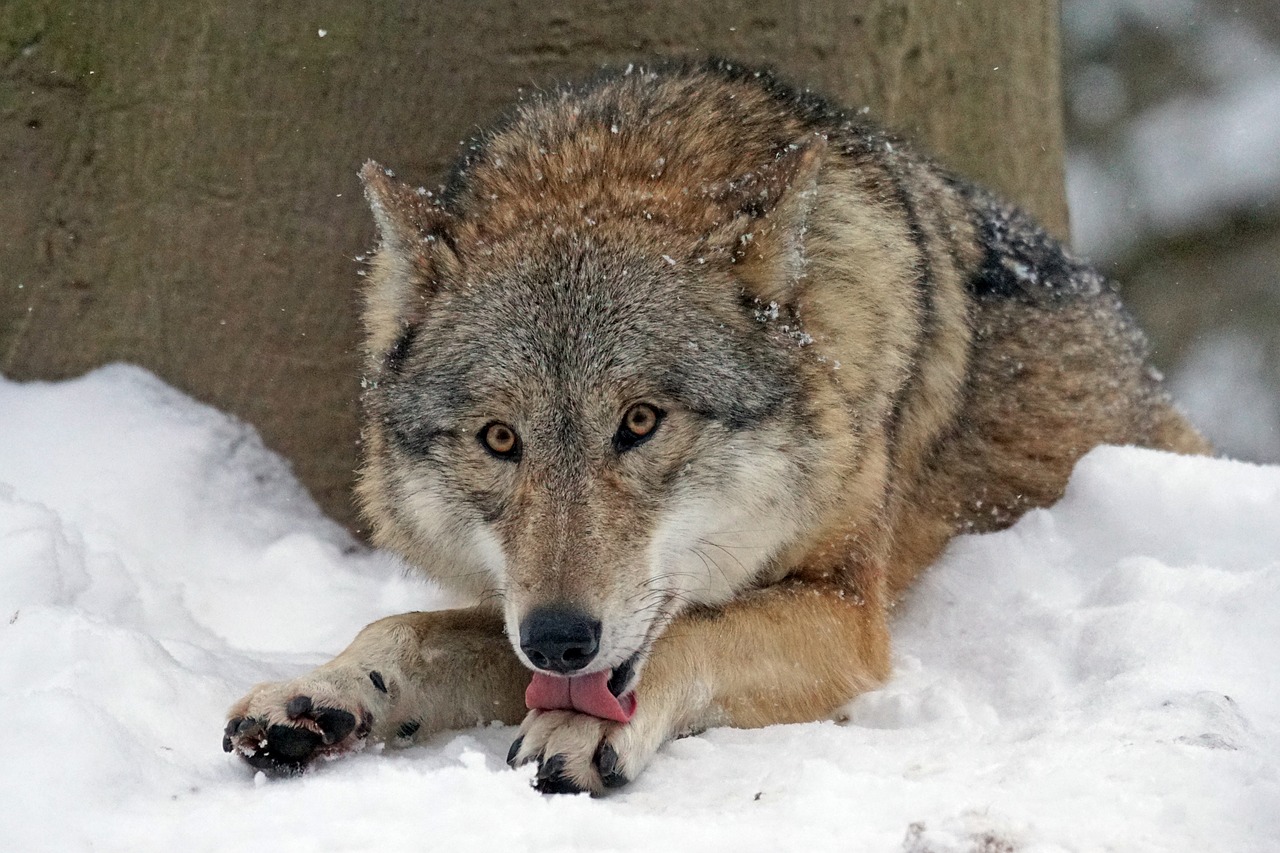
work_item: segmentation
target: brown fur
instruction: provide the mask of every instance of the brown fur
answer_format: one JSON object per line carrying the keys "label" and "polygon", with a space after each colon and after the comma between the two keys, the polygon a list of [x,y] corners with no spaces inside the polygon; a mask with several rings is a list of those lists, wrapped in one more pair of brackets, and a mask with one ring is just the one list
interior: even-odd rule
{"label": "brown fur", "polygon": [[[901,142],[761,75],[713,64],[620,75],[529,101],[474,146],[440,200],[409,189],[372,163],[362,173],[382,238],[367,293],[366,461],[357,493],[379,544],[400,552],[444,583],[479,597],[478,610],[397,616],[370,626],[340,658],[296,682],[260,686],[233,709],[227,744],[264,767],[300,767],[313,755],[271,740],[272,725],[324,733],[324,723],[284,713],[292,698],[309,695],[366,722],[316,752],[349,750],[366,736],[393,741],[408,719],[416,735],[487,718],[518,722],[526,675],[498,627],[514,638],[530,610],[564,601],[604,621],[601,657],[638,656],[638,714],[627,726],[563,711],[529,713],[512,758],[540,761],[543,790],[601,789],[637,774],[666,738],[711,725],[756,726],[821,718],[889,675],[888,610],[956,533],[994,530],[1059,497],[1077,458],[1099,443],[1127,443],[1195,453],[1209,448],[1174,410],[1145,365],[1144,344],[1109,285],[1017,212],[945,173]],[[609,449],[620,415],[638,401],[661,406],[667,417],[643,453]],[[529,451],[516,462],[495,461],[471,436],[493,420],[512,425]],[[684,522],[709,525],[674,550]],[[654,573],[669,562],[692,579]],[[387,684],[384,692],[362,674],[373,669]]]}

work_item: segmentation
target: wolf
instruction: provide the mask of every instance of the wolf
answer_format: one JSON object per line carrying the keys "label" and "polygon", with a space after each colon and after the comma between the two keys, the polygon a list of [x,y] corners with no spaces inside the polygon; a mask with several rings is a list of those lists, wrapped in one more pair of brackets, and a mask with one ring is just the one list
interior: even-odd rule
{"label": "wolf", "polygon": [[286,774],[374,742],[403,746],[442,730],[495,721],[521,725],[507,762],[537,764],[535,787],[544,792],[603,792],[637,778],[666,740],[715,726],[753,727],[822,719],[890,676],[890,609],[955,535],[995,530],[1059,498],[1076,460],[1104,442],[1203,454],[1211,448],[1173,407],[1113,286],[1020,211],[950,173],[890,133],[766,72],[713,60],[632,67],[521,100],[499,124],[469,145],[439,194],[411,188],[371,161],[360,172],[380,237],[364,293],[363,461],[356,493],[374,540],[476,603],[470,608],[396,615],[368,625],[337,658],[290,682],[259,684],[231,708],[222,745],[259,769]]}

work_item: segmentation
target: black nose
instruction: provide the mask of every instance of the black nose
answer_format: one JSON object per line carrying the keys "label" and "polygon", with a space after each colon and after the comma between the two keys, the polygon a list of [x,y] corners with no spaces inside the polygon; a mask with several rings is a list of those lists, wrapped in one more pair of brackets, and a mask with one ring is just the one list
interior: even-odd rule
{"label": "black nose", "polygon": [[520,647],[531,662],[540,669],[561,673],[569,673],[582,669],[597,655],[601,633],[601,623],[581,612],[570,608],[548,607],[533,610],[520,625]]}

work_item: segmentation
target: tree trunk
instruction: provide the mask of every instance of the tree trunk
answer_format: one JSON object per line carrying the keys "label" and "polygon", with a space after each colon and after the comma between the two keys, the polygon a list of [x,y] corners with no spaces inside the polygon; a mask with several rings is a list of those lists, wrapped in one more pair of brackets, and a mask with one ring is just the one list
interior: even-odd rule
{"label": "tree trunk", "polygon": [[354,172],[370,156],[421,183],[437,182],[463,140],[494,117],[521,86],[541,85],[654,55],[719,55],[776,66],[786,76],[849,105],[867,104],[872,116],[916,139],[940,160],[1023,203],[1060,234],[1064,232],[1057,0],[1025,0],[1014,14],[1003,0],[817,0],[752,2],[497,0],[411,4],[354,2],[208,3],[203,0],[7,0],[0,12],[0,370],[12,379],[64,379],[115,359],[139,363],[187,392],[255,424],[269,445],[286,455],[327,512],[354,523],[348,494],[356,462],[358,371],[354,257],[370,245],[373,233]]}

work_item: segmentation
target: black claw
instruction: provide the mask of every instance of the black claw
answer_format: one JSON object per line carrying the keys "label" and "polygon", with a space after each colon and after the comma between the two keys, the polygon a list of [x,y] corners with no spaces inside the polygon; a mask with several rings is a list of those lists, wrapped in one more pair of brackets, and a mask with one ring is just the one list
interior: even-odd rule
{"label": "black claw", "polygon": [[258,721],[251,718],[246,718],[240,720],[234,733],[238,735],[244,734],[258,726]]}
{"label": "black claw", "polygon": [[602,775],[602,783],[604,787],[612,789],[622,787],[628,784],[630,780],[627,776],[619,772],[615,772],[607,775]]}
{"label": "black claw", "polygon": [[566,761],[566,757],[562,754],[557,754],[546,759],[540,763],[537,775],[537,779],[547,779],[560,775],[564,768]]}
{"label": "black claw", "polygon": [[580,793],[584,790],[564,775],[564,767],[566,760],[564,755],[554,755],[541,763],[534,785],[535,789],[544,794],[573,794]]}
{"label": "black claw", "polygon": [[369,672],[369,677],[374,687],[381,692],[385,694],[388,692],[386,685],[380,672],[375,670]]}
{"label": "black claw", "polygon": [[420,721],[416,720],[408,720],[400,725],[397,730],[397,737],[408,739],[412,737],[419,729],[421,725]]}
{"label": "black claw", "polygon": [[513,768],[517,766],[516,761],[517,756],[523,744],[523,735],[515,739],[511,745],[506,759],[506,763]]}
{"label": "black claw", "polygon": [[339,709],[327,708],[321,708],[314,711],[313,718],[322,730],[324,744],[330,745],[341,740],[351,733],[356,727],[356,717],[350,713]]}
{"label": "black claw", "polygon": [[616,750],[607,742],[602,742],[596,752],[594,759],[597,768],[602,776],[610,775],[615,772],[618,756]]}
{"label": "black claw", "polygon": [[233,751],[233,745],[231,739],[229,735],[224,735],[222,741],[222,745],[225,752],[229,753]]}
{"label": "black claw", "polygon": [[239,717],[235,717],[229,720],[224,730],[224,734],[228,736],[238,733],[238,727],[244,718]]}
{"label": "black claw", "polygon": [[540,793],[545,794],[575,794],[582,793],[584,789],[579,787],[569,779],[562,777],[556,777],[548,780],[536,780],[533,787]]}
{"label": "black claw", "polygon": [[594,760],[604,786],[608,788],[615,788],[620,787],[628,783],[629,779],[617,768],[618,756],[614,747],[606,742],[602,742],[596,753]]}
{"label": "black claw", "polygon": [[307,696],[295,696],[286,704],[286,715],[292,719],[295,719],[304,715],[311,711],[313,706],[311,698]]}

